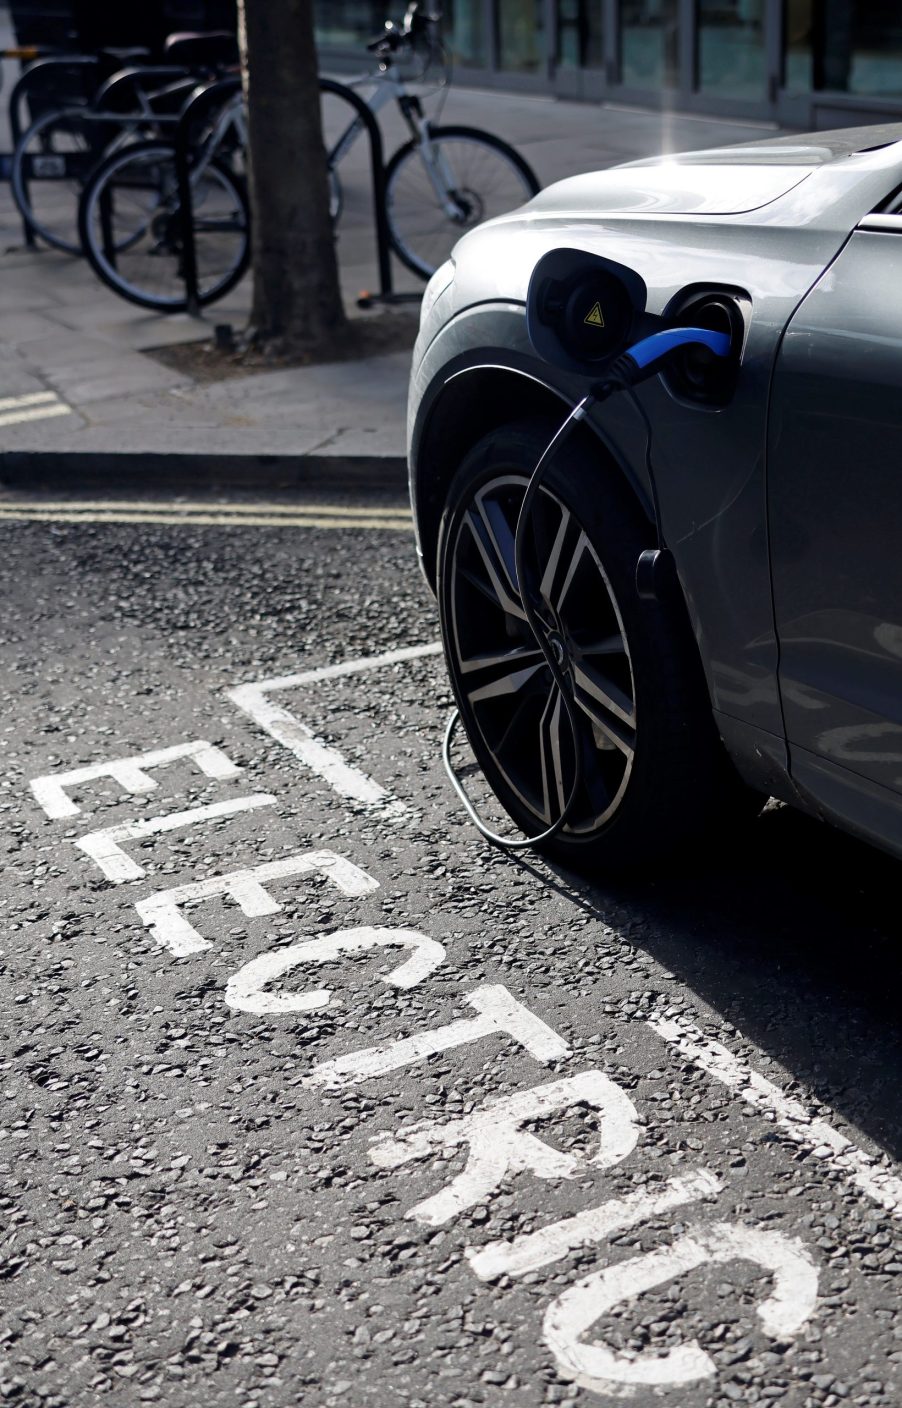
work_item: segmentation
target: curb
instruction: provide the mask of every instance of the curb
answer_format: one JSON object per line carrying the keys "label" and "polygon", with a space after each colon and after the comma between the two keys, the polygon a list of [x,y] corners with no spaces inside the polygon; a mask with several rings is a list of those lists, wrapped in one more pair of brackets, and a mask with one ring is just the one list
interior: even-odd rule
{"label": "curb", "polygon": [[8,451],[0,455],[0,486],[17,488],[78,490],[88,487],[125,490],[156,488],[263,488],[267,489],[361,487],[407,490],[407,468],[404,456],[357,456],[220,454],[206,453]]}

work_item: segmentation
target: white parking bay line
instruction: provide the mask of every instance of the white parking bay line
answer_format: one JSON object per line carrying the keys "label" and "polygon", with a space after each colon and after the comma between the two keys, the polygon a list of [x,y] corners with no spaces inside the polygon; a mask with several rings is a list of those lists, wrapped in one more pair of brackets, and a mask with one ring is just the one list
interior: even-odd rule
{"label": "white parking bay line", "polygon": [[19,409],[44,403],[58,402],[58,395],[51,391],[41,391],[14,396],[0,397],[0,412]]}
{"label": "white parking bay line", "polygon": [[[843,1176],[868,1198],[898,1216],[902,1214],[902,1180],[894,1172],[889,1159],[868,1154],[793,1097],[762,1076],[683,1017],[664,1015],[650,1019],[647,1025],[688,1060],[732,1090],[782,1128],[789,1138],[811,1151],[821,1164]],[[338,750],[323,743],[296,716],[267,698],[274,691],[301,687],[441,653],[440,643],[408,647],[293,674],[266,678],[228,690],[227,697],[343,797],[381,810],[389,816],[410,814],[411,808],[391,798],[387,791],[361,771],[348,764]]]}
{"label": "white parking bay line", "polygon": [[397,663],[435,655],[441,652],[440,642],[422,646],[407,647],[296,674],[273,677],[238,686],[226,692],[233,703],[327,783],[339,796],[369,808],[377,808],[385,815],[399,817],[409,815],[410,807],[391,797],[388,791],[361,770],[346,762],[342,754],[319,739],[310,728],[287,709],[274,703],[268,696],[273,692],[300,687]]}
{"label": "white parking bay line", "polygon": [[722,1083],[750,1104],[771,1116],[791,1139],[810,1150],[823,1164],[841,1174],[874,1201],[898,1216],[902,1216],[902,1181],[876,1158],[860,1149],[849,1139],[810,1111],[799,1101],[768,1080],[684,1018],[663,1016],[649,1019],[648,1025],[667,1042],[708,1074]]}
{"label": "white parking bay line", "polygon": [[[0,409],[0,427],[73,414],[71,408],[54,396],[45,404],[27,405],[23,408],[6,410]],[[4,398],[8,401],[16,398]],[[5,404],[0,401],[0,408]]]}

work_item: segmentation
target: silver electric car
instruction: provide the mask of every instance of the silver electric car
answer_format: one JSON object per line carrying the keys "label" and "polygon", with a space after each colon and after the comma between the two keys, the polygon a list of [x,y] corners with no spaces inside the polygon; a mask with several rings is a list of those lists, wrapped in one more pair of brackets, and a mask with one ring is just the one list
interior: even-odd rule
{"label": "silver electric car", "polygon": [[[480,768],[509,816],[526,835],[554,831],[547,848],[566,861],[621,865],[683,845],[771,795],[902,854],[902,124],[824,133],[642,162],[559,182],[516,211],[468,233],[425,290],[408,411],[411,490],[422,567],[437,596],[446,659],[463,726]],[[556,249],[608,262],[643,288],[644,315],[661,327],[693,325],[726,333],[731,356],[713,359],[702,347],[682,346],[629,394],[611,395],[588,411],[549,464],[532,505],[527,535],[535,599],[525,612],[515,563],[515,534],[527,482],[554,434],[593,383],[580,358],[549,356],[526,319],[538,262]],[[588,281],[570,335],[586,340],[610,319]]]}

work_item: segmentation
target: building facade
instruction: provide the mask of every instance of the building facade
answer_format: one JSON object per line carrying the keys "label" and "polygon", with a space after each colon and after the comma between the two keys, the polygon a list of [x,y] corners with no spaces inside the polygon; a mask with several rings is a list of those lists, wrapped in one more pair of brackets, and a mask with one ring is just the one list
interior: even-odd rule
{"label": "building facade", "polygon": [[[425,0],[424,6],[444,12],[444,32],[454,60],[455,81],[481,86],[514,88],[594,101],[613,101],[768,120],[803,128],[824,128],[902,116],[902,0],[443,0]],[[388,14],[385,0],[319,0],[319,42],[326,62],[345,60],[378,31]],[[394,0],[390,16],[398,20],[406,0]]]}

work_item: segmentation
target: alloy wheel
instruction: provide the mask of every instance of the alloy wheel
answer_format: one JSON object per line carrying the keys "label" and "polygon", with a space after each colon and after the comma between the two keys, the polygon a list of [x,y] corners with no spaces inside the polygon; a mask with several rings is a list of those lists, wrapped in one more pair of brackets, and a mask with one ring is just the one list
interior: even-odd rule
{"label": "alloy wheel", "polygon": [[578,736],[575,742],[562,698],[528,625],[517,586],[514,552],[516,523],[527,481],[523,475],[505,474],[479,486],[457,514],[447,554],[446,638],[457,697],[470,740],[480,759],[536,822],[547,827],[559,816],[569,797],[574,777],[574,745],[580,749],[582,782],[564,831],[577,838],[588,838],[606,824],[620,805],[631,774],[636,746],[636,713],[632,661],[620,611],[604,567],[576,512],[551,490],[543,487],[533,505],[527,551],[543,626],[577,708]]}

